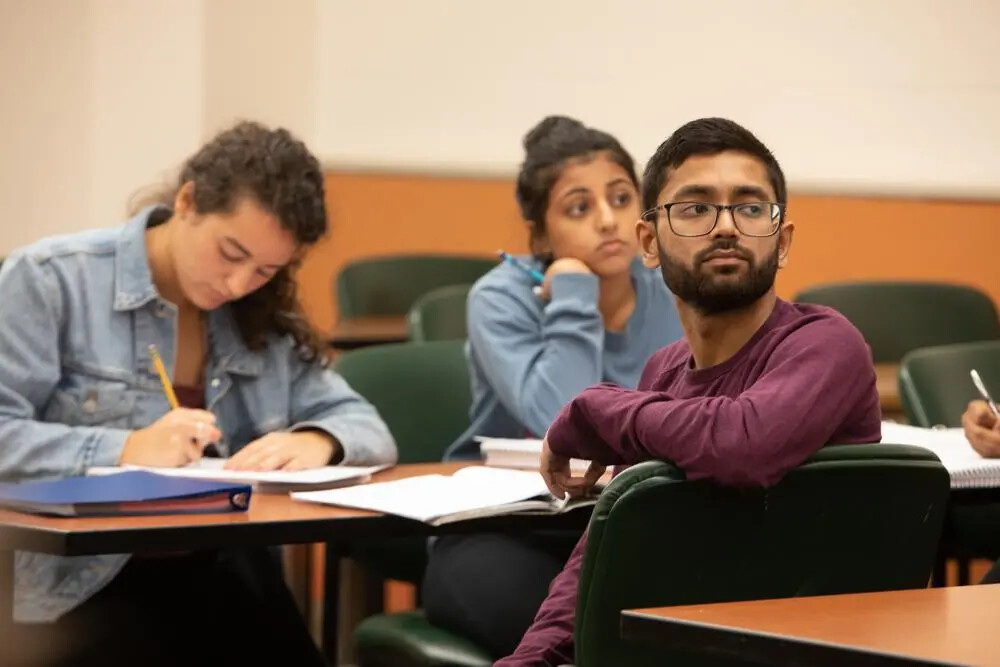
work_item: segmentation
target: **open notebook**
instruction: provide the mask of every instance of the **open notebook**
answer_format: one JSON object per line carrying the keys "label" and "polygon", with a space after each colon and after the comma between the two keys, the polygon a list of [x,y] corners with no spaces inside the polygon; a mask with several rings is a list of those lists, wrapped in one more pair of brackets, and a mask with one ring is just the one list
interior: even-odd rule
{"label": "open notebook", "polygon": [[925,448],[936,454],[950,474],[952,489],[1000,487],[1000,459],[985,459],[972,449],[961,428],[934,429],[924,428],[890,422],[882,422],[882,443],[914,445]]}
{"label": "open notebook", "polygon": [[460,469],[451,475],[421,475],[388,482],[375,483],[330,490],[292,493],[292,499],[376,511],[405,517],[434,525],[484,517],[521,513],[555,514],[596,503],[596,496],[564,501],[556,500],[548,490],[539,473],[478,466],[471,466]]}
{"label": "open notebook", "polygon": [[[512,439],[478,436],[474,438],[479,442],[485,465],[490,466],[536,471],[540,469],[540,459],[542,447],[542,439]],[[570,464],[571,470],[574,475],[584,475],[590,462],[579,459],[571,459]]]}
{"label": "open notebook", "polygon": [[372,474],[390,466],[353,467],[349,466],[331,466],[299,471],[239,471],[223,469],[226,459],[205,457],[186,466],[177,468],[149,467],[129,465],[122,467],[93,467],[88,470],[88,475],[97,475],[121,472],[125,470],[144,470],[167,476],[219,481],[249,483],[260,493],[287,493],[293,491],[328,489],[365,482],[371,479]]}

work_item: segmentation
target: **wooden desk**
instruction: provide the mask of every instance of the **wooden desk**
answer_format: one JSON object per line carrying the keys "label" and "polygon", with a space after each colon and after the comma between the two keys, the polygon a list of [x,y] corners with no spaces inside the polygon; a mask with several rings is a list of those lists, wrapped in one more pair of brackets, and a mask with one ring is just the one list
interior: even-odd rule
{"label": "wooden desk", "polygon": [[[325,541],[332,538],[351,538],[368,536],[385,528],[407,532],[425,532],[428,527],[417,522],[367,511],[332,507],[292,500],[288,494],[253,493],[248,512],[208,514],[172,514],[132,517],[56,518],[4,510],[0,510],[0,548],[7,550],[22,550],[69,556],[130,552],[137,550],[174,550]],[[415,475],[435,473],[450,474],[464,464],[415,464],[397,466],[373,475],[373,481],[386,481]]]}
{"label": "wooden desk", "polygon": [[370,345],[403,342],[408,341],[408,330],[406,316],[382,316],[380,317],[363,317],[346,319],[338,322],[331,337],[330,343],[333,348],[343,350],[356,348]]}
{"label": "wooden desk", "polygon": [[903,410],[899,394],[898,384],[899,364],[875,364],[876,378],[876,385],[884,418],[903,417]]}
{"label": "wooden desk", "polygon": [[[186,550],[324,542],[336,545],[362,538],[465,532],[520,532],[544,529],[584,528],[591,512],[575,511],[555,516],[535,515],[492,517],[434,527],[414,520],[362,510],[348,509],[292,500],[288,494],[253,493],[248,511],[243,513],[182,514],[130,517],[57,518],[0,510],[0,600],[12,607],[0,613],[0,653],[12,632],[13,551],[20,550],[67,556],[133,552],[143,550]],[[469,463],[401,464],[373,475],[372,483],[425,474],[450,474]],[[325,621],[327,654],[334,650],[336,621],[331,609]],[[337,573],[327,573],[327,586],[336,585]],[[0,665],[7,664],[1,652]]]}
{"label": "wooden desk", "polygon": [[622,638],[709,655],[736,657],[771,665],[807,665],[816,667],[850,665],[874,666],[919,665],[973,665],[1000,664],[993,611],[1000,606],[1000,585],[957,587],[671,607],[622,612]]}

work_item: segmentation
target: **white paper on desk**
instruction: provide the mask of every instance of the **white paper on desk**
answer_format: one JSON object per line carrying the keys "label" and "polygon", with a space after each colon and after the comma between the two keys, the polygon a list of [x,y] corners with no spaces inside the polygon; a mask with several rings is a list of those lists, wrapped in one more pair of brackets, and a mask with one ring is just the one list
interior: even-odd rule
{"label": "white paper on desk", "polygon": [[882,443],[914,445],[927,449],[936,454],[951,475],[951,488],[1000,487],[1000,459],[988,459],[981,456],[970,446],[962,428],[931,429],[890,422],[882,422]]}
{"label": "white paper on desk", "polygon": [[540,496],[552,498],[539,473],[477,466],[470,466],[461,469],[449,476],[436,474],[411,477],[398,480],[347,487],[324,491],[298,492],[292,493],[293,499],[368,510],[397,515],[426,522],[453,514],[512,504]]}
{"label": "white paper on desk", "polygon": [[88,470],[89,475],[110,474],[127,470],[139,469],[170,476],[237,482],[246,482],[254,484],[257,489],[264,493],[286,492],[295,490],[326,489],[347,484],[361,483],[369,480],[374,473],[389,467],[388,465],[364,467],[346,466],[332,466],[296,471],[244,471],[223,469],[227,459],[206,457],[182,467],[159,467],[128,465],[117,467],[95,467]]}

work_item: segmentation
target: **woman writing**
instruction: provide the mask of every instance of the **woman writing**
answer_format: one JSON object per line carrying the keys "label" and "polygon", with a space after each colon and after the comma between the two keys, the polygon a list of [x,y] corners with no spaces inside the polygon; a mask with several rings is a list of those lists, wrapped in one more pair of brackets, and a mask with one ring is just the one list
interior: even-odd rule
{"label": "woman writing", "polygon": [[[90,466],[123,465],[181,466],[201,457],[209,443],[237,469],[299,469],[339,463],[375,464],[395,461],[394,441],[374,408],[324,365],[321,343],[306,323],[298,303],[293,272],[303,254],[326,230],[322,172],[316,159],[289,132],[243,122],[215,137],[185,163],[173,193],[162,204],[146,207],[123,226],[46,239],[12,253],[0,271],[0,476],[9,481],[85,474]],[[15,560],[15,621],[22,622],[21,649],[33,649],[39,664],[183,664],[198,661],[224,663],[323,664],[282,581],[279,567],[265,550],[63,558],[19,551]],[[171,373],[181,407],[171,411],[150,357],[149,345],[155,345]]]}

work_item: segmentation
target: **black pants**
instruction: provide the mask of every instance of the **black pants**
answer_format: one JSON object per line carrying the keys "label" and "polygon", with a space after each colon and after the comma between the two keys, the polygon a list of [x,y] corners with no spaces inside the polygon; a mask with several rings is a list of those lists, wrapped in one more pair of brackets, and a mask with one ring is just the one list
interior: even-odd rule
{"label": "black pants", "polygon": [[1000,558],[1000,504],[989,497],[983,499],[964,499],[959,502],[950,502],[943,539],[956,543],[969,550],[978,557]]}
{"label": "black pants", "polygon": [[319,667],[327,664],[312,639],[283,580],[279,563],[267,549],[255,549],[130,560],[120,574],[96,595],[52,624],[16,624],[15,665],[35,667],[110,665],[177,666],[181,667],[262,664]]}
{"label": "black pants", "polygon": [[511,654],[532,622],[553,578],[562,570],[581,533],[569,531],[525,535],[483,534],[445,536],[437,539],[431,552],[422,590],[423,606],[431,623],[472,640],[498,658]]}

